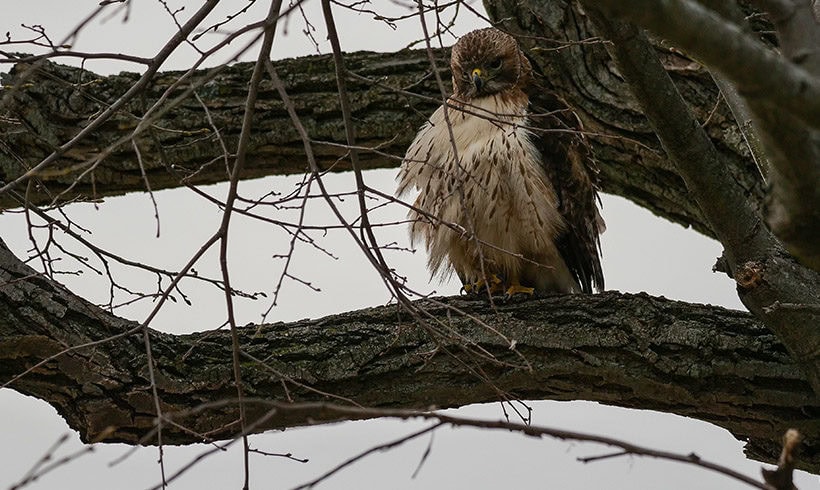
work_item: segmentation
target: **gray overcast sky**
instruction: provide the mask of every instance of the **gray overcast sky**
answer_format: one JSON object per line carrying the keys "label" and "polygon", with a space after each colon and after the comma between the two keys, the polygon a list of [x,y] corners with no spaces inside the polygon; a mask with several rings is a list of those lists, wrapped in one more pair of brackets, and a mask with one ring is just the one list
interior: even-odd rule
{"label": "gray overcast sky", "polygon": [[[583,466],[575,457],[606,453],[607,448],[465,429],[443,429],[432,438],[432,452],[416,479],[410,478],[429,442],[429,437],[371,457],[327,481],[320,488],[650,488],[747,488],[726,478],[676,464],[639,458],[615,459]],[[603,237],[604,267],[608,289],[643,291],[672,298],[741,308],[730,280],[709,271],[720,251],[718,243],[655,217],[619,197],[605,196],[603,214],[609,227]],[[142,193],[108,199],[99,206],[80,204],[68,207],[69,214],[94,232],[94,242],[127,256],[133,256],[169,268],[179,268],[215,228],[220,216],[217,209],[183,188],[156,193],[161,219],[161,237],[154,238],[155,225],[150,199]],[[755,476],[761,466],[742,457],[741,444],[723,429],[673,415],[609,407],[587,402],[534,402],[534,423],[610,435],[657,448],[697,453]],[[319,242],[339,257],[335,260],[304,246],[296,250],[293,273],[323,289],[319,294],[295,282],[287,282],[278,304],[267,317],[267,321],[286,321],[386,303],[390,299],[376,275],[343,232],[331,232]],[[279,458],[254,458],[252,464],[253,488],[287,488],[310,479],[355,453],[421,428],[422,423],[370,420],[256,435],[251,444],[268,452],[288,452],[311,461],[307,465]],[[0,430],[5,442],[0,448],[0,489],[15,483],[67,427],[49,405],[4,389],[0,393]],[[160,481],[156,448],[141,448],[122,463],[109,468],[110,462],[130,449],[121,445],[97,445],[93,452],[43,478],[28,488],[146,488]],[[127,24],[119,14],[88,26],[75,44],[76,50],[124,52],[151,57],[172,33],[174,25],[159,2],[134,2]],[[236,218],[232,226],[231,271],[240,289],[271,292],[282,264],[270,257],[287,251],[287,235],[256,223]],[[3,1],[5,29],[18,38],[26,35],[20,24],[42,24],[56,42],[98,3],[94,1]],[[344,50],[394,51],[421,37],[417,19],[400,22],[396,30],[367,16],[336,9]],[[188,285],[194,308],[170,303],[151,326],[174,333],[215,328],[226,319],[220,291]],[[238,488],[241,484],[241,451],[233,450],[212,455],[170,488]],[[458,284],[431,282],[425,270],[423,253],[396,252],[388,254],[392,263],[419,291],[455,294]],[[276,59],[314,53],[317,47],[302,33],[306,22],[297,15],[287,23],[287,36],[278,33],[273,52]],[[239,192],[250,198],[294,189],[299,176],[263,178],[241,183]],[[0,235],[20,257],[28,250],[24,222],[19,214],[0,215]],[[89,273],[79,277],[65,276],[65,283],[75,292],[93,301],[104,300],[107,286]],[[209,446],[166,447],[165,460],[172,469],[209,450]],[[259,322],[270,304],[264,301],[238,303],[239,322]],[[321,52],[328,52],[317,2],[307,2],[305,8]],[[366,172],[367,184],[392,193],[395,169]],[[460,415],[497,419],[503,417],[499,405],[462,407]],[[407,245],[407,233],[403,225],[378,229],[382,242]],[[465,9],[452,30],[457,36],[485,24]],[[312,203],[308,219],[314,224],[329,224],[333,219],[324,204]],[[170,59],[165,69],[182,69],[191,65],[193,50],[186,48]],[[87,67],[98,72],[138,71],[139,67],[95,61]],[[334,190],[348,190],[354,187],[351,174],[327,175],[326,180]],[[395,205],[380,210],[382,222],[402,220],[405,211]],[[151,304],[137,304],[118,313],[142,321]],[[121,277],[133,284],[151,284],[153,278],[124,270]],[[239,0],[222,2],[216,20],[247,3]],[[802,489],[820,488],[817,477],[801,474],[797,485]],[[198,269],[203,273],[217,270],[216,255],[211,253]],[[398,14],[410,11],[391,2],[379,2],[377,7]],[[67,454],[81,446],[74,433],[58,454]],[[247,22],[262,17],[268,5],[257,1]],[[225,196],[225,184],[206,187],[214,196]],[[352,200],[341,204],[348,216],[356,216]],[[206,43],[220,39],[219,34],[203,36]],[[186,2],[167,2],[173,10]],[[197,5],[187,7],[182,15],[189,15]]]}

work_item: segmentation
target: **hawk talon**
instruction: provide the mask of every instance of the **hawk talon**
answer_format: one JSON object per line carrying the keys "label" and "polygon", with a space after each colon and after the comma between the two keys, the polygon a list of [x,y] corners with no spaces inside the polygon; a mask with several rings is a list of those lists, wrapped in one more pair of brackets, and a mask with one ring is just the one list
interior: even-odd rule
{"label": "hawk talon", "polygon": [[519,284],[513,284],[506,290],[505,294],[505,298],[511,298],[518,294],[522,294],[529,297],[533,297],[535,292],[534,288],[530,287],[526,287]]}
{"label": "hawk talon", "polygon": [[462,285],[462,290],[467,294],[481,294],[485,289],[489,290],[490,294],[500,293],[503,289],[502,280],[495,274],[491,274],[487,276],[487,282],[482,278],[474,283],[470,283]]}

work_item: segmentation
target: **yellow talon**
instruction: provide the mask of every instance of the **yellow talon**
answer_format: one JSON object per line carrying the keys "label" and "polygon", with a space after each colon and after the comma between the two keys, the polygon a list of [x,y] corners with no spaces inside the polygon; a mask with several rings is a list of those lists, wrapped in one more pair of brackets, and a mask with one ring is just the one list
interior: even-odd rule
{"label": "yellow talon", "polygon": [[534,288],[530,287],[526,287],[516,283],[511,285],[506,291],[506,296],[511,297],[517,294],[524,294],[530,296],[534,296]]}
{"label": "yellow talon", "polygon": [[487,275],[487,281],[483,278],[471,284],[463,284],[463,290],[468,294],[474,293],[476,294],[480,294],[482,290],[486,287],[491,294],[498,293],[503,290],[502,281],[498,276],[494,274]]}

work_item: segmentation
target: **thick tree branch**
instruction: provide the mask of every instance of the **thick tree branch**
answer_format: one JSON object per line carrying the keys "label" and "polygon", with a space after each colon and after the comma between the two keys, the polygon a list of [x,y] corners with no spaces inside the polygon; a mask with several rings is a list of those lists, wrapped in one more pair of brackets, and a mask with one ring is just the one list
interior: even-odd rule
{"label": "thick tree branch", "polygon": [[671,158],[719,240],[726,247],[732,274],[736,263],[743,263],[774,244],[765,227],[761,227],[759,218],[740,187],[736,185],[731,175],[723,164],[716,149],[679,93],[642,31],[631,24],[610,20],[591,4],[585,5],[602,35],[612,42],[609,50],[617,64],[621,73],[628,82],[637,101],[658,135],[664,148]]}
{"label": "thick tree branch", "polygon": [[[560,296],[495,306],[461,297],[414,302],[450,333],[432,338],[398,306],[366,309],[317,320],[235,328],[235,352],[225,331],[176,336],[145,329],[151,349],[147,354],[139,326],[96,308],[24,265],[0,245],[0,383],[51,403],[85,439],[156,444],[157,414],[162,413],[163,442],[182,443],[237,437],[243,419],[252,432],[341,418],[338,411],[271,410],[271,403],[341,401],[352,407],[348,419],[373,416],[357,406],[423,409],[489,401],[524,399],[584,399],[678,413],[716,423],[751,441],[747,448],[756,457],[775,459],[783,430],[797,426],[806,436],[802,467],[820,470],[820,401],[811,388],[820,386],[819,281],[815,272],[799,267],[776,247],[756,218],[764,192],[742,136],[705,70],[673,50],[653,48],[632,33],[616,41],[618,51],[637,38],[643,59],[659,56],[694,113],[647,111],[647,103],[667,107],[668,98],[632,97],[623,75],[640,91],[644,65],[633,63],[633,70],[616,68],[591,30],[586,14],[564,2],[496,1],[488,5],[507,30],[517,32],[545,77],[545,87],[578,113],[601,164],[604,190],[626,196],[664,216],[721,238],[745,303],[777,333],[783,345],[749,314],[637,295]],[[111,109],[140,77],[130,74],[105,77],[45,62],[36,76],[13,92],[14,104],[0,116],[0,169],[5,184],[40,166],[27,197],[40,204],[141,189],[143,167],[153,188],[228,180],[224,160],[242,138],[238,131],[250,65],[237,64],[197,90],[197,97],[168,112],[129,148],[111,146],[147,120],[141,116],[162,96],[170,100],[184,92],[163,93],[180,80],[180,73],[156,74],[142,92],[145,98]],[[261,83],[256,115],[244,125],[258,130],[247,139],[244,177],[306,171],[304,147],[314,148],[323,168],[344,169],[345,137],[336,97],[333,63],[328,56],[278,62],[281,84]],[[439,102],[425,53],[408,51],[389,55],[366,53],[345,55],[362,168],[397,164],[415,130]],[[799,199],[811,198],[812,168],[781,166],[801,154],[811,164],[817,130],[804,128],[768,147],[794,146],[776,157],[774,203],[785,202],[777,193],[797,181]],[[789,129],[816,123],[816,112],[759,117],[770,140],[778,123]],[[277,93],[286,87],[306,131],[298,133]],[[243,396],[260,403],[238,403],[231,354],[241,354]],[[79,179],[90,159],[113,150],[100,167]],[[9,193],[0,197],[0,207],[21,206]],[[16,85],[23,64],[2,82]],[[766,103],[753,101],[749,108],[759,113]],[[760,95],[738,82],[744,96]],[[797,32],[790,20],[779,31]],[[145,160],[138,163],[133,150],[138,148]],[[806,170],[806,183],[793,180]],[[796,37],[793,44],[805,46],[805,38]]]}
{"label": "thick tree branch", "polygon": [[[247,396],[300,402],[326,400],[325,392],[365,406],[407,408],[447,407],[504,399],[502,394],[523,399],[588,399],[625,406],[669,411],[716,423],[753,442],[748,448],[776,460],[780,436],[787,427],[796,427],[806,434],[806,465],[820,465],[820,454],[815,450],[820,404],[781,344],[761,324],[745,313],[639,295],[609,294],[558,296],[491,308],[486,302],[456,298],[420,303],[433,316],[448,322],[456,336],[434,342],[394,306],[367,309],[311,321],[246,327],[238,330],[243,357],[243,380]],[[155,412],[149,386],[144,346],[135,323],[117,318],[79,298],[25,266],[3,247],[0,251],[3,284],[0,288],[0,383],[51,403],[84,438],[151,443]],[[196,433],[219,439],[235,436],[237,415],[231,365],[230,333],[219,331],[177,336],[151,331],[157,388],[165,415],[193,432],[169,425],[163,427],[164,442],[188,443],[200,440]],[[306,414],[280,413],[260,424],[255,430],[305,424]],[[463,309],[515,341],[514,351],[507,340],[449,308]],[[464,349],[464,338],[495,357],[480,360]],[[247,404],[248,420],[251,424],[269,408]],[[492,382],[481,382],[473,370],[481,369]],[[71,347],[116,338],[85,348]],[[444,353],[448,349],[458,353],[457,358]],[[322,414],[306,415],[319,421]]]}
{"label": "thick tree branch", "polygon": [[793,255],[820,272],[820,185],[820,72],[816,43],[820,36],[808,2],[760,2],[766,4],[794,4],[788,13],[785,8],[777,8],[775,21],[782,39],[786,41],[785,53],[793,59],[784,58],[747,35],[738,27],[694,1],[643,0],[627,2],[613,1],[602,2],[601,7],[648,29],[672,42],[694,57],[727,76],[745,97],[756,118],[772,167],[770,178],[772,188],[768,220],[771,227]]}
{"label": "thick tree branch", "polygon": [[709,66],[720,71],[736,83],[750,99],[764,98],[798,117],[811,127],[820,129],[820,81],[805,69],[785,59],[744,33],[741,27],[728,23],[720,16],[692,0],[634,0],[627,2],[604,0],[600,7],[619,15],[664,37]]}
{"label": "thick tree branch", "polygon": [[[151,81],[164,62],[216,6],[219,2],[215,0],[208,0],[196,12],[169,40],[152,59],[152,63],[142,75],[115,101],[106,107],[101,114],[94,118],[67,141],[54,148],[52,152],[23,174],[16,176],[14,180],[4,180],[0,193],[4,193],[30,177],[37,175],[38,171],[46,168],[75,146],[79,142],[94,132],[123,107],[137,94],[141,92]],[[34,66],[27,66],[21,77],[25,81],[43,60],[34,61]],[[8,97],[14,97],[14,87],[2,97],[2,106],[5,107]]]}
{"label": "thick tree branch", "polygon": [[[769,103],[758,107],[757,111],[768,145],[776,154],[773,182],[772,197],[768,205],[769,223],[778,235],[783,238],[792,253],[814,268],[820,271],[820,231],[816,230],[820,222],[820,210],[816,209],[820,201],[820,129],[816,127],[812,130],[801,126],[790,114],[783,114],[778,105]],[[816,80],[820,80],[820,19],[814,18],[811,0],[758,0],[757,2],[773,21],[778,33],[779,46],[784,57],[813,75]]]}
{"label": "thick tree branch", "polygon": [[[768,175],[770,167],[759,133],[755,126],[755,121],[746,101],[740,94],[732,82],[718,72],[712,71],[711,74],[722,95],[731,109],[733,115],[743,135],[761,174],[764,178]],[[702,0],[702,4],[721,15],[727,21],[738,27],[745,33],[753,33],[752,25],[746,20],[746,15],[738,4],[732,1],[728,2],[721,0]]]}
{"label": "thick tree branch", "polygon": [[[0,167],[5,181],[14,178],[64,140],[139,78],[130,72],[104,78],[80,69],[45,63],[37,79],[16,91],[15,103],[0,121],[2,128]],[[400,154],[409,142],[409,137],[439,102],[391,92],[390,87],[415,89],[425,95],[426,57],[418,51],[397,55],[366,53],[348,56],[350,67],[362,75],[390,84],[386,87],[355,82],[354,111],[360,126],[360,145],[381,146],[385,153]],[[135,101],[53,166],[37,175],[41,185],[29,195],[33,202],[47,203],[74,183],[74,187],[59,199],[86,198],[142,190],[133,150],[124,146],[112,153],[92,174],[75,183],[81,171],[87,167],[86,161],[139,124],[140,117],[183,73],[171,72],[156,76],[141,101]],[[156,122],[151,137],[139,138],[147,173],[154,189],[180,186],[186,183],[208,183],[227,181],[228,175],[219,159],[223,149],[201,104],[192,99]],[[297,112],[304,118],[312,139],[328,145],[317,144],[317,157],[324,168],[349,171],[349,165],[339,159],[345,152],[332,59],[327,56],[314,56],[301,59],[277,62],[284,83],[293,94]],[[263,81],[243,178],[304,172],[306,167],[302,144],[272,84]],[[253,64],[240,63],[225,69],[219,76],[198,91],[227,148],[234,150],[238,142],[243,97]],[[370,168],[399,164],[375,152],[364,152],[363,157]],[[23,63],[2,78],[4,85],[15,85],[18,73],[27,69]],[[20,206],[3,195],[4,207]],[[204,69],[191,78],[195,81],[207,75]],[[167,98],[183,92],[183,86]]]}
{"label": "thick tree branch", "polygon": [[[652,153],[659,150],[668,179],[664,180],[670,192],[670,201],[689,202],[681,211],[687,214],[700,214],[672,164],[660,148],[656,137],[631,93],[629,87],[613,63],[600,38],[586,15],[570,0],[553,0],[548,2],[513,0],[492,0],[484,3],[491,18],[500,19],[497,26],[514,34],[527,48],[551,84],[552,89],[576,111],[583,121],[587,130],[593,133],[620,134],[628,127],[628,137],[645,145],[635,145],[623,140],[610,140],[604,145],[593,140],[596,155],[605,162],[600,173],[605,183],[611,177],[617,184],[622,182],[609,172],[630,176],[625,188],[610,187],[609,192],[627,196],[638,204],[655,199],[643,190],[654,189],[655,179],[647,178],[646,165],[654,160]],[[743,136],[728,108],[720,100],[720,95],[709,74],[702,66],[668,48],[657,48],[662,61],[685,99],[715,144],[722,159],[735,179],[755,201],[763,199],[761,180]],[[633,156],[631,160],[619,160],[613,164],[605,164],[618,145],[624,145]],[[647,206],[664,217],[675,216],[676,210]]]}
{"label": "thick tree branch", "polygon": [[[726,170],[713,145],[690,111],[641,30],[630,24],[608,18],[589,3],[588,11],[604,36],[612,41],[611,52],[641,106],[717,236],[723,245],[727,264],[732,275],[740,279],[740,270],[750,263],[763,263],[775,256],[784,256],[779,244],[763,224],[742,190]],[[820,394],[820,337],[813,331],[820,322],[820,315],[807,306],[817,304],[820,287],[820,275],[792,261],[782,260],[777,269],[767,268],[765,284],[746,284],[741,281],[741,298],[750,310],[758,313],[780,338],[807,372],[816,392]],[[807,305],[806,309],[770,315],[764,314],[775,302]],[[804,277],[805,288],[794,289],[794,277]]]}
{"label": "thick tree branch", "polygon": [[[601,109],[594,117],[584,117],[587,132],[602,167],[602,190],[628,198],[670,219],[712,234],[649,128],[634,108],[625,110],[623,103],[630,96],[624,83],[612,84],[611,74],[604,71],[585,74],[603,78],[590,86],[564,85],[552,70],[550,60],[543,60],[546,75],[559,97],[584,114]],[[377,151],[359,151],[363,168],[397,166],[415,131],[441,101],[424,51],[403,51],[395,54],[357,53],[346,54],[347,69],[360,76],[348,81],[359,146]],[[0,119],[0,174],[4,180],[14,179],[43,158],[137,79],[136,75],[125,73],[108,77],[46,62],[37,78],[17,91],[14,107]],[[138,124],[140,115],[182,74],[167,73],[157,76],[141,101],[130,105],[38,177],[28,196],[35,203],[49,203],[58,195],[60,200],[104,196],[144,189],[133,148],[124,146],[111,154],[93,173],[75,182],[88,160]],[[179,186],[182,182],[209,183],[228,180],[221,159],[224,150],[201,104],[193,99],[157,121],[150,137],[138,139],[145,169],[153,190]],[[313,141],[318,163],[324,168],[349,171],[349,162],[339,159],[345,152],[332,60],[324,55],[277,62],[277,68]],[[273,85],[263,82],[254,125],[257,129],[249,145],[244,177],[304,172],[306,168],[303,145]],[[683,80],[702,120],[709,120],[709,134],[720,139],[719,151],[749,194],[762,199],[763,191],[743,139],[725,105],[715,106],[718,94],[706,73],[686,66],[691,62],[670,56],[668,63]],[[243,89],[251,68],[249,64],[236,64],[198,91],[228,149],[236,146]],[[14,84],[21,65],[2,78],[5,85]],[[5,194],[0,199],[3,208],[20,206]],[[574,33],[578,26],[568,21],[555,28]],[[439,65],[446,66],[449,53],[438,50]],[[588,70],[588,65],[581,63],[575,69]]]}
{"label": "thick tree branch", "polygon": [[763,11],[767,12],[778,32],[779,46],[784,56],[816,77],[820,75],[820,20],[815,19],[811,0],[756,0],[755,3],[760,6]]}

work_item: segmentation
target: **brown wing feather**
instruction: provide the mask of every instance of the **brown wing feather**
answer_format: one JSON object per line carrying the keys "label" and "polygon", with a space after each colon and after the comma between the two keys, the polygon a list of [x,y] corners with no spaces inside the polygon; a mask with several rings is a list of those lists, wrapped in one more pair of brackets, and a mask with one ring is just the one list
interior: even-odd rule
{"label": "brown wing feather", "polygon": [[582,133],[581,123],[566,105],[545,89],[534,84],[530,94],[531,122],[537,133],[536,144],[542,154],[545,170],[556,191],[559,203],[559,211],[567,222],[566,231],[556,238],[556,245],[568,267],[581,286],[583,292],[590,293],[593,288],[599,292],[604,289],[604,280],[600,260],[600,245],[599,234],[604,230],[604,224],[598,210],[599,199],[597,182],[598,168],[591,151]]}

